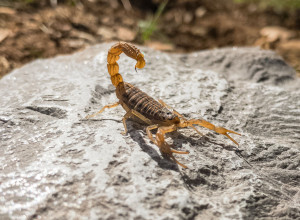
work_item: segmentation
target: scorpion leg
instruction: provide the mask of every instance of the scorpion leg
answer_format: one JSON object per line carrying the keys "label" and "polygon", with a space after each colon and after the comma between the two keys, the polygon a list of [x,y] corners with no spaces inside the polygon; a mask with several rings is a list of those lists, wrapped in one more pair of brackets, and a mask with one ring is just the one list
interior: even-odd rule
{"label": "scorpion leg", "polygon": [[123,119],[122,119],[125,131],[121,133],[125,135],[125,133],[126,135],[128,130],[127,129],[126,120],[132,116],[134,115],[135,116],[139,118],[143,121],[147,123],[147,124],[151,124],[151,121],[142,115],[138,112],[132,109],[130,110],[124,115]]}
{"label": "scorpion leg", "polygon": [[[160,99],[158,100],[160,104],[161,104],[165,107],[169,109],[172,109],[173,113],[175,114],[181,118],[185,120],[186,120],[183,115],[182,115],[174,109],[172,108],[163,101],[163,100]],[[202,133],[193,125],[188,125],[191,127],[201,136],[204,136],[203,133]]]}
{"label": "scorpion leg", "polygon": [[133,115],[134,115],[146,123],[150,125],[151,124],[152,124],[151,120],[150,120],[135,110],[133,109],[131,110]]}
{"label": "scorpion leg", "polygon": [[186,166],[177,161],[173,155],[173,153],[182,154],[189,154],[189,152],[182,151],[178,151],[173,149],[171,149],[171,146],[165,142],[164,134],[177,130],[177,126],[175,125],[170,125],[172,126],[164,127],[159,127],[157,132],[156,135],[156,140],[154,143],[159,147],[161,152],[166,154],[170,156],[175,162],[184,168],[188,168]]}
{"label": "scorpion leg", "polygon": [[123,117],[122,121],[124,126],[124,132],[120,132],[124,135],[126,135],[128,131],[126,123],[126,120],[129,118],[133,115],[131,110],[127,112],[126,113]]}
{"label": "scorpion leg", "polygon": [[84,118],[88,119],[93,117],[101,113],[107,108],[112,108],[117,106],[121,103],[118,102],[116,103],[107,105],[103,107],[100,111],[96,113],[91,115],[88,115]]}
{"label": "scorpion leg", "polygon": [[[157,124],[153,125],[147,126],[146,131],[148,136],[150,140],[160,148],[161,152],[166,154],[170,156],[175,162],[184,168],[188,167],[184,165],[183,164],[176,160],[172,153],[183,154],[187,154],[190,152],[178,151],[170,148],[172,147],[166,143],[164,139],[164,134],[176,130],[176,126],[169,126],[173,128],[169,129],[169,127],[160,127],[159,130],[156,135],[156,139],[154,139],[152,135],[151,130],[158,128]],[[125,130],[125,135],[127,132],[126,120],[133,115],[134,115],[139,118],[145,122],[149,124],[151,124],[151,121],[142,115],[138,112],[134,110],[130,110],[125,114],[123,118],[123,122]]]}
{"label": "scorpion leg", "polygon": [[156,139],[154,139],[152,135],[151,130],[158,128],[158,125],[151,125],[146,128],[147,134],[151,141],[159,147],[162,153],[164,153],[168,155],[178,164],[184,168],[186,168],[188,167],[184,165],[176,160],[172,153],[184,154],[188,154],[189,152],[178,151],[170,148],[172,147],[166,143],[164,139],[164,134],[176,130],[176,128],[175,126],[165,127],[159,127],[158,131],[156,135]]}
{"label": "scorpion leg", "polygon": [[156,141],[153,137],[152,132],[151,134],[151,130],[158,128],[158,126],[156,123],[155,125],[151,125],[146,128],[146,131],[148,136],[151,141],[157,145]]}
{"label": "scorpion leg", "polygon": [[183,122],[183,127],[193,126],[191,125],[196,124],[209,129],[214,131],[220,134],[224,135],[230,139],[233,142],[237,145],[239,146],[239,145],[233,138],[228,135],[228,133],[234,133],[232,134],[242,135],[234,131],[226,129],[226,128],[221,127],[217,127],[209,122],[202,120],[193,119],[185,122]]}

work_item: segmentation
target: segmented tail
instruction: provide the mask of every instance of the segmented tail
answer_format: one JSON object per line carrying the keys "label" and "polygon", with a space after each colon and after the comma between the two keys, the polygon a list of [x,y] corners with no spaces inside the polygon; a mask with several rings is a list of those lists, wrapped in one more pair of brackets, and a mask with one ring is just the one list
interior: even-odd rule
{"label": "segmented tail", "polygon": [[119,60],[120,56],[120,55],[123,51],[127,56],[132,58],[136,60],[137,62],[135,66],[135,70],[137,68],[142,68],[145,66],[145,62],[144,57],[140,50],[133,45],[129,43],[123,42],[119,42],[112,46],[110,50],[108,51],[107,60],[107,65],[108,71],[111,77],[112,84],[116,87],[117,87],[119,83],[123,82],[122,76],[120,75],[119,70],[119,66],[117,62]]}

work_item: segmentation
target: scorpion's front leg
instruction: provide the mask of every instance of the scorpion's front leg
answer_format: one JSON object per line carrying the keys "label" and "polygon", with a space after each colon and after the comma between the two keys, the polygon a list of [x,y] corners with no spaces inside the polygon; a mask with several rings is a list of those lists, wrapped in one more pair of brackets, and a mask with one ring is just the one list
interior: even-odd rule
{"label": "scorpion's front leg", "polygon": [[233,138],[228,135],[228,133],[234,133],[232,134],[242,135],[234,131],[226,129],[226,128],[221,127],[217,127],[209,122],[202,120],[193,119],[184,122],[179,126],[182,127],[186,127],[191,126],[191,128],[194,124],[199,125],[203,127],[207,128],[216,132],[220,134],[224,135],[230,139],[233,142],[237,145],[239,146],[239,145]]}
{"label": "scorpion's front leg", "polygon": [[[151,141],[155,143],[163,154],[167,154],[169,156],[178,164],[184,168],[188,168],[186,166],[177,161],[173,155],[173,153],[182,154],[187,154],[190,152],[179,151],[172,149],[171,150],[171,146],[165,142],[165,137],[164,139],[165,134],[176,130],[176,126],[174,125],[173,125],[166,127],[158,127],[158,125],[152,125],[146,128],[147,132],[147,133]],[[155,140],[153,137],[150,130],[154,129],[157,128],[159,128],[158,129]]]}
{"label": "scorpion's front leg", "polygon": [[149,138],[152,142],[156,144],[156,140],[154,139],[152,134],[151,131],[152,130],[158,128],[158,126],[156,123],[155,125],[151,125],[146,128],[146,131]]}

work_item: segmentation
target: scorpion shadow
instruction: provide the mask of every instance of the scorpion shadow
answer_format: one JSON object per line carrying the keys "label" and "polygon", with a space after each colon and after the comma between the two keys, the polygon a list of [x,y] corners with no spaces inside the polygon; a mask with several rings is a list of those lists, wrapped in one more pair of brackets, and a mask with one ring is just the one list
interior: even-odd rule
{"label": "scorpion shadow", "polygon": [[[128,133],[132,139],[134,141],[139,144],[140,148],[145,152],[155,161],[156,161],[159,166],[164,169],[168,169],[180,172],[182,175],[184,182],[188,183],[189,182],[194,182],[187,175],[182,173],[177,163],[172,160],[166,155],[162,154],[163,158],[162,159],[157,151],[159,149],[154,149],[155,145],[150,145],[146,143],[145,138],[148,138],[144,130],[144,125],[134,120],[128,119],[128,129],[129,127]],[[177,150],[181,150],[183,145],[184,144],[189,143],[193,146],[209,147],[210,143],[216,146],[219,146],[224,149],[230,151],[234,152],[237,156],[244,160],[248,165],[252,167],[252,166],[244,157],[244,156],[240,153],[244,151],[239,149],[235,146],[231,145],[224,145],[226,144],[216,142],[212,140],[214,134],[208,134],[204,136],[200,136],[199,138],[193,138],[189,136],[184,135],[177,131],[165,134],[167,139],[169,137],[173,140],[172,147]],[[144,132],[143,136],[140,131]]]}
{"label": "scorpion shadow", "polygon": [[[148,138],[144,130],[145,126],[141,123],[134,120],[129,119],[127,122],[128,129],[128,133],[133,141],[137,143],[143,151],[147,153],[162,169],[173,170],[179,172],[183,181],[187,188],[191,190],[198,185],[205,184],[206,180],[203,178],[197,180],[190,178],[186,171],[181,171],[178,164],[175,161],[171,160],[169,156],[162,154],[158,153],[157,148],[154,144],[150,145],[146,143],[145,138]],[[215,134],[209,134],[195,138],[185,135],[177,131],[165,134],[167,139],[169,137],[173,140],[172,147],[177,150],[181,150],[183,145],[183,144],[190,143],[194,147],[196,146],[207,147],[211,144],[222,147],[224,149],[229,151],[233,151],[236,155],[243,159],[248,165],[252,167],[252,166],[244,157],[241,153],[243,151],[232,145],[227,145],[220,143],[214,142],[212,139]],[[116,122],[121,122],[120,120],[110,119],[92,119],[93,121],[97,121],[112,120]]]}
{"label": "scorpion shadow", "polygon": [[[127,122],[130,122],[127,124],[128,128],[128,133],[132,139],[134,141],[139,144],[140,148],[150,156],[161,168],[166,169],[177,171],[181,173],[179,167],[179,166],[175,161],[171,160],[169,156],[164,154],[159,154],[157,150],[159,150],[154,144],[150,145],[146,143],[145,138],[148,138],[147,135],[144,130],[144,125],[134,120],[129,119]],[[202,143],[206,142],[209,139],[205,136],[201,136],[200,138],[196,139],[183,135],[180,132],[176,131],[175,132],[169,133],[166,134],[166,138],[170,137],[173,141],[171,145],[174,149],[178,150],[182,150],[183,143],[184,144],[189,142],[193,145],[203,145]],[[144,132],[143,133],[142,135],[140,131]],[[156,131],[157,129],[152,130]],[[162,155],[162,159],[160,155]],[[155,132],[154,133],[155,136]]]}
{"label": "scorpion shadow", "polygon": [[[170,170],[179,171],[179,169],[178,165],[165,155],[161,155],[164,157],[162,158],[154,147],[147,144],[144,138],[145,138],[146,134],[141,135],[141,130],[144,134],[144,125],[131,119],[127,120],[128,133],[133,141],[134,141],[139,144],[140,148],[150,156],[153,160],[157,162],[157,163],[161,168]],[[122,121],[113,119],[92,119],[86,120],[88,119],[81,119],[79,123],[80,123],[88,121],[106,121],[106,120],[110,121],[114,121],[120,123],[122,123]]]}

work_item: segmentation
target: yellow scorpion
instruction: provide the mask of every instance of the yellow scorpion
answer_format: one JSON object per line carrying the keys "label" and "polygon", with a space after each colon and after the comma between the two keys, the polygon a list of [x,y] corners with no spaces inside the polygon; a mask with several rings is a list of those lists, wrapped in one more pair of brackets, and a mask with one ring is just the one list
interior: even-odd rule
{"label": "yellow scorpion", "polygon": [[[174,150],[165,140],[165,134],[174,131],[178,128],[192,127],[196,132],[202,136],[202,133],[198,131],[194,125],[199,125],[214,131],[227,137],[237,145],[239,144],[231,137],[227,133],[240,134],[222,127],[217,127],[209,122],[202,119],[195,119],[187,120],[175,110],[170,111],[171,108],[161,100],[157,101],[136,87],[126,82],[124,82],[122,77],[119,72],[119,66],[117,62],[122,52],[137,61],[135,68],[143,68],[146,64],[142,53],[132,44],[124,42],[119,42],[112,46],[107,55],[107,65],[108,71],[111,77],[112,84],[116,87],[116,96],[120,100],[116,103],[104,106],[100,111],[92,115],[87,116],[86,118],[90,118],[103,112],[107,108],[112,108],[121,105],[126,112],[122,120],[125,130],[124,134],[127,134],[127,129],[126,120],[131,117],[137,117],[149,125],[146,129],[147,135],[154,144],[158,146],[162,154],[167,155],[178,164],[184,168],[188,168],[186,166],[176,160],[173,154],[188,154],[189,152]],[[154,139],[152,132],[150,130],[158,129]]]}

